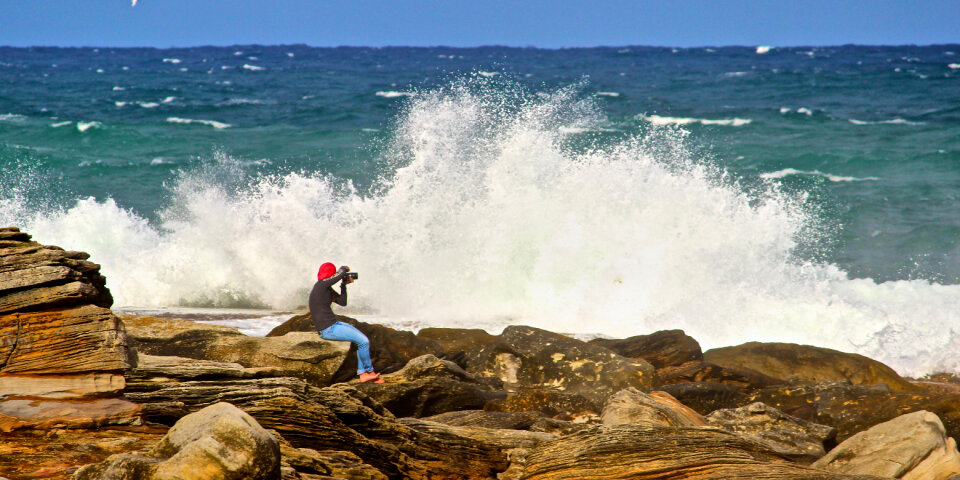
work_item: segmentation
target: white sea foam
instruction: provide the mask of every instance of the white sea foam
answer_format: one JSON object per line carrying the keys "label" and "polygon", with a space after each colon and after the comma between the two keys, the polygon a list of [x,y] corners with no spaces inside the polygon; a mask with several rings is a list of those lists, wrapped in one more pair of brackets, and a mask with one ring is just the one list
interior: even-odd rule
{"label": "white sea foam", "polygon": [[669,125],[687,125],[694,124],[711,125],[732,126],[737,127],[749,124],[753,121],[750,119],[737,118],[725,119],[705,119],[685,117],[674,117],[654,115],[639,115],[638,118],[649,122],[654,125],[662,126]]}
{"label": "white sea foam", "polygon": [[601,91],[596,93],[597,96],[615,97],[619,97],[621,95],[619,92],[607,91]]}
{"label": "white sea foam", "polygon": [[219,102],[218,106],[223,106],[246,105],[255,105],[264,104],[265,102],[261,100],[256,99],[240,98],[232,98],[220,103]]}
{"label": "white sea foam", "polygon": [[162,102],[160,103],[167,104],[172,102],[177,98],[174,96],[169,96],[160,101]]}
{"label": "white sea foam", "polygon": [[413,97],[417,93],[413,92],[389,91],[377,91],[374,95],[381,97],[389,98],[408,97]]}
{"label": "white sea foam", "polygon": [[24,115],[8,113],[4,114],[0,114],[0,122],[23,122],[26,118]]}
{"label": "white sea foam", "polygon": [[177,58],[163,58],[163,63],[166,63],[177,64],[181,63],[181,60]]}
{"label": "white sea foam", "polygon": [[800,107],[794,110],[794,109],[787,107],[782,107],[778,110],[782,114],[788,114],[794,111],[796,114],[800,114],[810,116],[814,115],[811,109],[804,107]]}
{"label": "white sea foam", "polygon": [[124,87],[117,86],[113,86],[112,90],[115,91],[123,91],[127,89]]}
{"label": "white sea foam", "polygon": [[951,69],[960,69],[960,63],[952,63],[947,65]]}
{"label": "white sea foam", "polygon": [[76,124],[77,130],[80,132],[85,132],[93,128],[98,128],[101,126],[100,122],[94,121],[86,122],[78,121]]}
{"label": "white sea foam", "polygon": [[493,77],[497,75],[500,75],[500,72],[484,71],[478,71],[477,74],[484,77]]}
{"label": "white sea foam", "polygon": [[852,119],[848,119],[849,123],[856,125],[879,125],[883,124],[906,125],[924,125],[926,122],[920,122],[910,121],[900,118],[896,118],[887,120],[875,121],[864,121],[850,118]]}
{"label": "white sea foam", "polygon": [[769,52],[772,48],[771,46],[757,46],[755,52],[758,54],[765,54]]}
{"label": "white sea foam", "polygon": [[748,75],[752,72],[744,71],[736,71],[732,72],[727,72],[722,75],[725,77],[739,77]]}
{"label": "white sea foam", "polygon": [[393,319],[411,318],[420,324],[498,329],[507,324],[527,324],[564,332],[622,337],[681,327],[708,348],[754,340],[801,343],[853,351],[884,361],[905,375],[960,368],[960,287],[917,280],[877,283],[869,279],[851,279],[836,266],[797,259],[792,252],[801,243],[816,242],[817,218],[809,213],[804,197],[785,194],[771,181],[766,191],[748,194],[716,168],[693,157],[682,131],[660,128],[606,147],[579,150],[569,145],[560,128],[605,122],[592,100],[569,88],[541,97],[461,82],[411,99],[383,151],[383,180],[368,194],[359,194],[349,182],[313,173],[251,178],[241,161],[222,155],[168,184],[171,202],[154,225],[109,199],[81,199],[67,209],[34,209],[22,196],[0,191],[0,224],[20,226],[41,242],[89,252],[102,269],[118,304],[163,307],[183,304],[235,306],[259,303],[283,310],[303,304],[319,262],[347,263],[363,275],[351,292],[351,305]]}
{"label": "white sea foam", "polygon": [[155,108],[160,106],[160,104],[156,102],[137,102],[138,105],[143,108]]}
{"label": "white sea foam", "polygon": [[57,128],[69,125],[73,123],[72,121],[61,121],[63,122],[58,122],[50,124],[49,126],[53,128]]}
{"label": "white sea foam", "polygon": [[211,120],[195,119],[184,118],[176,117],[168,117],[166,120],[171,123],[188,124],[200,124],[207,125],[213,127],[217,129],[225,129],[231,127],[231,125],[226,123]]}
{"label": "white sea foam", "polygon": [[242,68],[252,71],[261,71],[265,70],[265,68],[260,66],[248,64],[244,64]]}
{"label": "white sea foam", "polygon": [[821,172],[817,170],[809,171],[804,171],[791,168],[787,168],[782,170],[760,174],[760,177],[768,180],[775,179],[779,179],[794,175],[798,175],[819,176],[827,179],[833,182],[849,182],[872,181],[880,180],[880,178],[871,176],[869,177],[862,177],[842,176]]}
{"label": "white sea foam", "polygon": [[115,101],[114,103],[116,107],[121,108],[126,106],[129,102],[123,101]]}

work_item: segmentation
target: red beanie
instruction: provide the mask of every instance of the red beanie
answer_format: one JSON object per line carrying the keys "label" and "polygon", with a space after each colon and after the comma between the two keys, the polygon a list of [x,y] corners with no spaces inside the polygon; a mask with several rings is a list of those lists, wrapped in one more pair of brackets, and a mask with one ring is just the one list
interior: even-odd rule
{"label": "red beanie", "polygon": [[334,264],[328,262],[321,265],[318,272],[318,280],[323,280],[332,276],[336,273],[336,268]]}

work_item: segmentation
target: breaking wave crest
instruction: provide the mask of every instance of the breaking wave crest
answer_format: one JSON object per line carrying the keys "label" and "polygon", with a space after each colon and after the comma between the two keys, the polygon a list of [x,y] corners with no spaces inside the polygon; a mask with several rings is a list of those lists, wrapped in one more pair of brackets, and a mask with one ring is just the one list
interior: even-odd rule
{"label": "breaking wave crest", "polygon": [[240,161],[219,153],[201,169],[182,173],[170,187],[171,202],[152,223],[106,199],[83,198],[68,208],[33,210],[4,191],[2,198],[13,206],[0,212],[2,223],[19,225],[42,242],[90,252],[103,269],[119,306],[211,305],[216,306],[260,305],[284,308],[303,305],[320,262],[348,264],[362,275],[351,293],[351,303],[391,317],[414,317],[434,325],[496,329],[508,323],[522,323],[569,333],[598,333],[620,337],[680,327],[708,348],[754,340],[805,343],[858,352],[888,363],[906,375],[958,368],[960,338],[950,330],[960,319],[960,287],[920,281],[877,282],[850,278],[836,266],[795,256],[798,246],[818,242],[818,220],[804,197],[782,193],[771,180],[761,191],[748,191],[689,147],[686,132],[675,126],[654,126],[607,144],[573,144],[565,132],[603,123],[599,108],[575,86],[546,94],[531,94],[516,87],[474,78],[409,98],[382,153],[382,178],[369,192],[360,192],[348,181],[313,172],[253,177]]}

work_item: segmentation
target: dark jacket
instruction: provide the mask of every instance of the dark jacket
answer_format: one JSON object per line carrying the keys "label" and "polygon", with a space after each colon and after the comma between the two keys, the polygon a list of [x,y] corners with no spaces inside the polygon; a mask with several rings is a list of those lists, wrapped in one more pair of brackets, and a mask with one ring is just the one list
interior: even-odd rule
{"label": "dark jacket", "polygon": [[340,267],[336,274],[326,279],[316,282],[309,296],[309,307],[313,322],[318,332],[330,326],[337,321],[336,317],[331,308],[331,304],[335,301],[338,305],[347,306],[347,291],[345,283],[341,283],[339,294],[332,288],[334,284],[342,280],[347,271],[344,267]]}

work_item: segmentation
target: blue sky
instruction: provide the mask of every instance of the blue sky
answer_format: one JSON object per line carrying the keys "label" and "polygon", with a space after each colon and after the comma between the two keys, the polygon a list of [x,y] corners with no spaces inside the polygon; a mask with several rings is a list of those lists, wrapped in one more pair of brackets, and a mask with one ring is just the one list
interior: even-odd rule
{"label": "blue sky", "polygon": [[923,44],[960,43],[960,0],[794,1],[669,1],[539,0],[525,1],[481,0],[353,1],[291,0],[141,0],[133,8],[128,0],[0,0],[0,45],[109,46],[176,46],[303,43],[316,46],[448,45],[453,46],[503,45],[519,46],[562,47],[609,45],[653,45],[676,46],[753,45]]}

